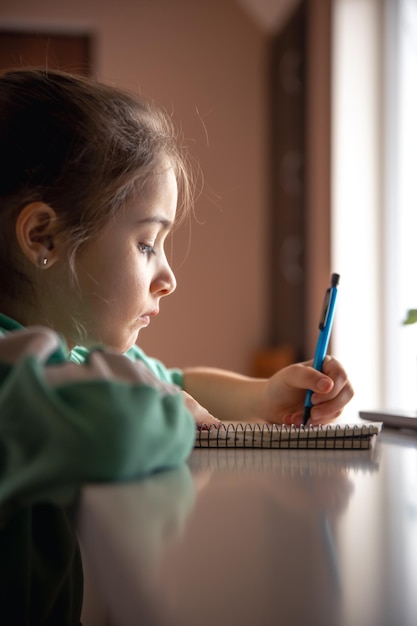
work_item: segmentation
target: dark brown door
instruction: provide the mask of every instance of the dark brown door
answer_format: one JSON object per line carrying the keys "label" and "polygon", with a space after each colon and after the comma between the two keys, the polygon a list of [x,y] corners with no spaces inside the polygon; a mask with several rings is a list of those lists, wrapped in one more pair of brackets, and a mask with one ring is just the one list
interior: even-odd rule
{"label": "dark brown door", "polygon": [[9,30],[0,30],[0,69],[23,67],[31,66],[54,69],[59,69],[79,74],[88,75],[91,70],[91,38],[84,34],[63,34],[40,32],[21,32]]}

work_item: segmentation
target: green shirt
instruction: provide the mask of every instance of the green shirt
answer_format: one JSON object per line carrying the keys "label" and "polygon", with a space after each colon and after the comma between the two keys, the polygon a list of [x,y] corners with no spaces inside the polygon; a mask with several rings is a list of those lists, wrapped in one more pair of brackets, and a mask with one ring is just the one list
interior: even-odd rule
{"label": "green shirt", "polygon": [[[118,481],[154,473],[140,500],[151,528],[137,528],[143,533],[167,527],[145,511],[162,497],[165,512],[167,499],[172,503],[168,509],[171,527],[173,510],[180,523],[193,504],[193,482],[184,461],[192,448],[195,434],[194,420],[186,409],[178,386],[182,384],[181,371],[167,369],[134,346],[126,356],[113,355],[101,350],[93,351],[78,347],[69,353],[64,343],[50,330],[40,328],[24,329],[12,319],[0,314],[0,589],[1,621],[11,626],[31,626],[35,624],[69,626],[79,626],[83,597],[83,575],[80,551],[68,510],[82,483],[94,481]],[[159,482],[155,471],[180,466],[168,481]]]}
{"label": "green shirt", "polygon": [[0,504],[29,497],[31,492],[60,486],[65,483],[121,480],[146,475],[152,472],[177,466],[186,460],[193,446],[195,434],[195,422],[185,406],[181,392],[182,376],[180,370],[169,370],[159,362],[146,356],[138,347],[132,348],[126,356],[108,353],[103,350],[76,348],[69,354],[64,343],[51,330],[39,328],[26,329],[0,313],[0,445],[1,459]]}

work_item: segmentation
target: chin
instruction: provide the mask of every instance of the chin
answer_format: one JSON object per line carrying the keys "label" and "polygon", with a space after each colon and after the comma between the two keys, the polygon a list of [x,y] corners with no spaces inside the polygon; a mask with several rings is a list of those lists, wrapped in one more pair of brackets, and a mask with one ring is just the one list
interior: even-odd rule
{"label": "chin", "polygon": [[139,330],[136,328],[126,332],[122,335],[111,335],[110,332],[106,340],[103,334],[104,342],[105,340],[104,346],[105,345],[114,352],[119,354],[123,354],[129,351],[135,344],[138,338]]}
{"label": "chin", "polygon": [[135,332],[134,337],[132,337],[128,340],[122,344],[121,349],[117,351],[121,353],[123,353],[121,354],[128,352],[135,344],[138,338],[138,336],[139,332]]}

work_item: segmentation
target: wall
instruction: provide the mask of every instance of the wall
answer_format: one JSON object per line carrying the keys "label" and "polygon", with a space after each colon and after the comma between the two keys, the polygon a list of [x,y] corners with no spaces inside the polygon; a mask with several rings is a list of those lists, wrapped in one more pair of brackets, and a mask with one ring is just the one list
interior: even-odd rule
{"label": "wall", "polygon": [[177,291],[162,303],[160,316],[140,336],[140,343],[144,349],[171,365],[208,364],[247,372],[252,352],[267,342],[266,307],[268,286],[266,282],[267,180],[266,63],[267,43],[265,34],[233,0],[154,0],[150,1],[120,0],[116,3],[109,0],[36,0],[3,0],[0,9],[0,26],[91,32],[94,36],[94,65],[101,80],[136,91],[166,107],[181,126],[188,145],[204,172],[204,188],[195,206],[195,217],[190,224],[174,234],[173,266],[178,282]]}

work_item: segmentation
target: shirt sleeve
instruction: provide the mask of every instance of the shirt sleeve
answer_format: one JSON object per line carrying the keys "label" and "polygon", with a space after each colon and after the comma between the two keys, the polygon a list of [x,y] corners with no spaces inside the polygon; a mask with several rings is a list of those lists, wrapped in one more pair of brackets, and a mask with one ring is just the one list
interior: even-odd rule
{"label": "shirt sleeve", "polygon": [[66,483],[123,480],[178,466],[186,460],[194,444],[195,430],[194,420],[184,405],[182,393],[172,377],[168,382],[158,379],[144,363],[132,361],[124,356],[98,350],[91,353],[83,365],[52,358],[59,349],[59,337],[47,328],[30,328],[20,331],[12,332],[0,339],[0,505],[11,498],[22,498],[35,488],[47,490]]}

